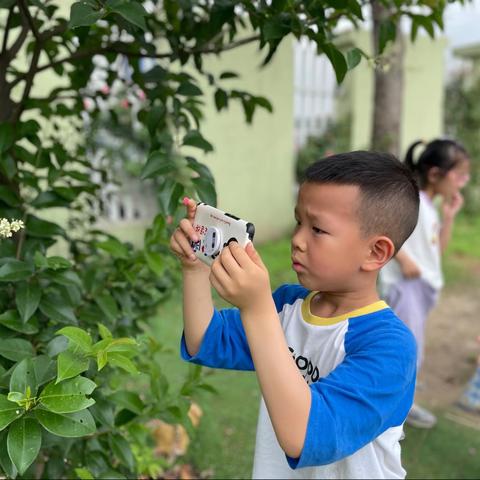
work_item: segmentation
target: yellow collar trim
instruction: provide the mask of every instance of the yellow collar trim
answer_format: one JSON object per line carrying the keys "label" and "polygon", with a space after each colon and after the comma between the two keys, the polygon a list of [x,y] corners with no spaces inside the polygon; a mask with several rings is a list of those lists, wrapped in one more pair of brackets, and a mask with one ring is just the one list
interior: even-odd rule
{"label": "yellow collar trim", "polygon": [[378,301],[366,306],[338,316],[330,317],[322,317],[312,314],[310,306],[312,298],[319,292],[313,291],[305,298],[302,304],[302,314],[304,321],[310,324],[322,326],[334,325],[347,319],[364,315],[388,308],[388,305],[382,300]]}

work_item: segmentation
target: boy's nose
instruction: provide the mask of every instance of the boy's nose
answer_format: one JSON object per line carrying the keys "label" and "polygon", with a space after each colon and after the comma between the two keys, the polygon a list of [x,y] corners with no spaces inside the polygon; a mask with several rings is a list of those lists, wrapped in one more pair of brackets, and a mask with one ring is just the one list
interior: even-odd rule
{"label": "boy's nose", "polygon": [[292,248],[294,250],[306,251],[305,250],[305,243],[302,237],[299,233],[300,232],[297,232],[293,234],[291,242]]}

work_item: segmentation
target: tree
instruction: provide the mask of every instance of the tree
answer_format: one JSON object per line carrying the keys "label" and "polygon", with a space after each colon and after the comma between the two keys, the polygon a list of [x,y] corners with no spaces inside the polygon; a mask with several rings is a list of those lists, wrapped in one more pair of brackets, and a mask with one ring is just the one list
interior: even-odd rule
{"label": "tree", "polygon": [[377,56],[381,47],[386,46],[379,43],[382,34],[382,42],[386,42],[385,29],[390,28],[393,39],[381,58],[380,65],[375,69],[374,78],[374,101],[371,145],[373,149],[387,151],[398,156],[400,152],[400,145],[404,83],[403,64],[405,47],[403,36],[398,34],[398,25],[390,22],[391,8],[379,1],[371,1],[373,26],[372,30],[374,51]]}
{"label": "tree", "polygon": [[[374,83],[374,103],[371,142],[371,148],[387,151],[399,157],[400,151],[401,127],[403,103],[404,81],[403,67],[405,48],[405,40],[400,27],[400,17],[405,16],[411,20],[411,31],[410,38],[414,42],[420,28],[424,29],[433,39],[435,35],[435,26],[443,30],[443,16],[446,5],[456,0],[442,1],[421,0],[410,2],[403,2],[396,0],[371,0],[371,6],[373,27],[372,32],[372,43],[376,58],[376,65]],[[465,0],[458,0],[463,4]]]}
{"label": "tree", "polygon": [[[356,24],[363,20],[361,5],[357,0],[325,1],[191,1],[83,0],[72,3],[69,19],[64,18],[53,0],[0,0],[0,19],[3,23],[0,57],[0,216],[24,221],[25,228],[0,242],[0,421],[0,466],[7,477],[116,477],[140,474],[131,446],[148,442],[145,420],[155,417],[190,425],[187,414],[195,389],[207,387],[198,368],[192,368],[179,392],[171,392],[160,365],[150,360],[161,344],[149,335],[145,321],[168,295],[176,281],[174,262],[168,252],[169,227],[165,216],[175,214],[182,195],[194,195],[212,204],[216,203],[213,178],[207,167],[182,151],[183,145],[209,152],[213,147],[201,133],[203,99],[208,95],[199,87],[201,78],[205,79],[218,112],[239,101],[247,122],[251,122],[256,108],[273,109],[268,100],[253,93],[228,88],[228,79],[237,75],[229,70],[216,76],[203,67],[204,56],[217,54],[252,42],[264,51],[264,65],[271,61],[281,42],[290,35],[309,37],[332,62],[339,83],[360,60],[362,52],[354,48],[344,56],[333,43],[335,25],[346,19]],[[160,212],[145,233],[144,247],[139,250],[94,227],[98,193],[109,172],[92,164],[84,144],[63,144],[59,135],[68,120],[81,136],[84,100],[90,97],[92,119],[99,115],[102,92],[92,95],[87,86],[99,54],[112,65],[119,56],[127,61],[130,75],[125,84],[138,86],[146,97],[137,117],[148,133],[149,152],[141,170],[142,179],[156,179],[160,190]],[[43,97],[35,97],[31,88],[45,71],[54,71],[62,81]],[[69,215],[68,226],[45,220],[42,212],[53,208],[65,209]],[[69,246],[67,256],[51,256],[47,249],[62,240]],[[394,21],[411,2],[395,1]],[[119,73],[109,69],[106,84],[110,85]],[[146,57],[156,62],[147,71],[143,68]],[[117,121],[112,109],[111,122]]]}

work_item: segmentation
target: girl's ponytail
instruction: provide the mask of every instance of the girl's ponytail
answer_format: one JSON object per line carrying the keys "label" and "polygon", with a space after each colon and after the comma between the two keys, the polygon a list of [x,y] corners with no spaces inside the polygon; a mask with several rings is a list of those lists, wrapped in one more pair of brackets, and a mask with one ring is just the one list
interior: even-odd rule
{"label": "girl's ponytail", "polygon": [[404,162],[409,169],[413,172],[416,172],[418,169],[417,163],[414,162],[414,152],[417,146],[421,144],[425,144],[423,140],[419,140],[411,144],[406,153]]}

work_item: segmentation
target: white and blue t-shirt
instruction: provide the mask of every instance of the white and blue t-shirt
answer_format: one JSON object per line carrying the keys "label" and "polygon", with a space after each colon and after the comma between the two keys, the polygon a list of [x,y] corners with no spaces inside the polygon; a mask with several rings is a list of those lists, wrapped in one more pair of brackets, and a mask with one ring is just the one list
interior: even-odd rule
{"label": "white and blue t-shirt", "polygon": [[[305,441],[300,457],[295,459],[287,457],[278,443],[263,398],[261,402],[257,430],[253,478],[404,478],[406,473],[401,464],[400,443],[403,433],[403,423],[413,402],[416,371],[416,344],[411,332],[386,304],[381,301],[338,317],[322,318],[311,314],[310,302],[316,292],[310,292],[300,285],[284,285],[276,290],[273,296],[288,345],[297,366],[310,387],[312,399]],[[186,360],[210,367],[244,370],[253,370],[254,366],[238,309],[232,308],[214,312],[198,353],[193,357],[188,354],[184,338],[181,343],[181,355]]]}

